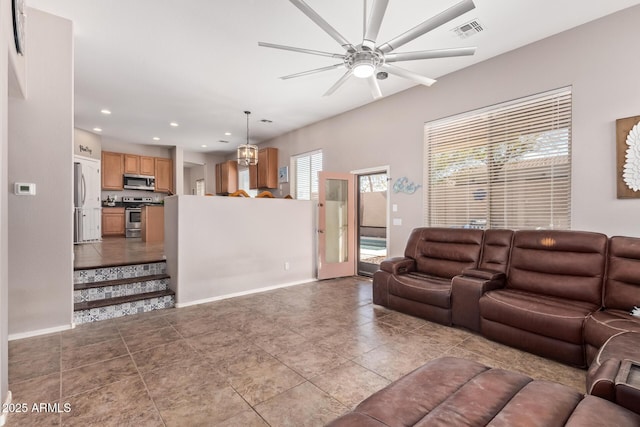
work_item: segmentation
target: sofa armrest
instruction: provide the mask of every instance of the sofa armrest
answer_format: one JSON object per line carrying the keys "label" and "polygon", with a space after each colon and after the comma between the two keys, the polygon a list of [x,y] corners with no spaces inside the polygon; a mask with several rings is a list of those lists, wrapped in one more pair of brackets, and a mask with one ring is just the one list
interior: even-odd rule
{"label": "sofa armrest", "polygon": [[506,279],[505,273],[498,271],[489,269],[477,268],[469,268],[463,270],[462,274],[463,276],[472,277],[489,281],[500,281],[504,282]]}
{"label": "sofa armrest", "polygon": [[455,276],[452,280],[451,302],[452,310],[452,322],[454,325],[461,326],[476,332],[480,332],[480,319],[479,300],[485,292],[504,287],[506,277],[503,273],[491,270],[479,269],[469,269],[464,271],[463,275]]}
{"label": "sofa armrest", "polygon": [[401,257],[395,257],[382,261],[380,265],[380,269],[387,272],[391,274],[405,274],[411,272],[415,270],[415,260],[411,258]]}
{"label": "sofa armrest", "polygon": [[607,359],[599,366],[593,366],[589,370],[586,377],[587,384],[586,385],[587,393],[610,401],[615,402],[615,380],[622,362],[618,359]]}

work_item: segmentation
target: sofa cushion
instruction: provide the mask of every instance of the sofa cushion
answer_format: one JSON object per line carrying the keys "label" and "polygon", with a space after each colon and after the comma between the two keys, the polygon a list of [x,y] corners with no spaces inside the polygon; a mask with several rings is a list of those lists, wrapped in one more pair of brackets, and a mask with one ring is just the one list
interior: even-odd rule
{"label": "sofa cushion", "polygon": [[506,287],[512,289],[569,300],[588,302],[599,307],[602,301],[602,287],[604,274],[608,239],[604,234],[578,231],[517,231],[514,237]]}
{"label": "sofa cushion", "polygon": [[450,308],[451,304],[450,298],[451,292],[451,280],[426,275],[418,273],[410,273],[408,274],[393,276],[388,280],[388,290],[389,294],[397,296],[406,299],[444,308]]}
{"label": "sofa cushion", "polygon": [[629,311],[635,306],[640,306],[640,274],[637,273],[640,271],[640,238],[622,237],[613,237],[610,239],[607,278],[604,286],[604,307],[607,309],[616,309],[625,311]]}
{"label": "sofa cushion", "polygon": [[405,257],[416,259],[415,271],[431,276],[450,279],[459,274],[466,268],[474,268],[478,266],[483,236],[483,230],[439,228],[417,228],[412,231],[405,250]]}
{"label": "sofa cushion", "polygon": [[592,312],[598,309],[597,305],[584,302],[531,293],[518,290],[504,289],[489,291],[480,299],[480,313],[482,318],[523,330],[575,344],[582,344],[582,329],[585,318]]}
{"label": "sofa cushion", "polygon": [[640,416],[630,411],[604,400],[590,396],[586,398],[576,390],[557,383],[534,380],[522,374],[488,367],[469,360],[446,357],[431,361],[364,400],[353,411],[329,423],[330,427],[365,426],[485,426],[563,426],[567,423],[572,426],[599,426],[603,425],[632,426],[640,425]]}
{"label": "sofa cushion", "polygon": [[585,342],[594,347],[599,348],[611,337],[622,332],[640,332],[640,318],[632,316],[627,311],[615,310],[605,310],[592,313],[586,320],[584,330]]}

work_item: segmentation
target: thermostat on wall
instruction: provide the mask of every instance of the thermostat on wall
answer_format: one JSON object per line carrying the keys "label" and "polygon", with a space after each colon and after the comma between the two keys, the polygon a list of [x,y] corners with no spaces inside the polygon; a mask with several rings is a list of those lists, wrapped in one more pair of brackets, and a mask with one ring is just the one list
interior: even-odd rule
{"label": "thermostat on wall", "polygon": [[36,184],[34,183],[20,183],[16,182],[14,185],[14,194],[17,195],[36,195]]}

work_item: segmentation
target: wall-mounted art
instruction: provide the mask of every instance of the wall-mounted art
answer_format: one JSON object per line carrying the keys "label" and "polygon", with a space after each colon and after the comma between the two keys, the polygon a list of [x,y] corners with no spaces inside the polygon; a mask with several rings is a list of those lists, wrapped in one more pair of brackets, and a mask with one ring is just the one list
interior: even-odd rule
{"label": "wall-mounted art", "polygon": [[412,194],[416,192],[422,185],[417,184],[409,181],[408,177],[402,177],[397,179],[393,186],[394,193],[401,193]]}
{"label": "wall-mounted art", "polygon": [[289,181],[289,175],[288,170],[289,170],[288,166],[283,166],[278,169],[278,182],[281,183],[288,183]]}
{"label": "wall-mounted art", "polygon": [[640,198],[640,116],[636,116],[616,120],[616,141],[617,163],[617,198]]}

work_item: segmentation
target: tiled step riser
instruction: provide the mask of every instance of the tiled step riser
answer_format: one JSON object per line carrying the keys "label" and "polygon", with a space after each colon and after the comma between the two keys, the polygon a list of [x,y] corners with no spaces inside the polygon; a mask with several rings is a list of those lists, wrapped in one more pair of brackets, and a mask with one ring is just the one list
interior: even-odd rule
{"label": "tiled step riser", "polygon": [[155,263],[109,267],[92,269],[78,270],[74,271],[74,284],[99,282],[103,281],[121,279],[136,277],[141,277],[159,274],[166,274],[166,262]]}
{"label": "tiled step riser", "polygon": [[74,290],[74,303],[90,301],[94,301],[117,297],[134,295],[148,292],[159,291],[168,289],[168,279],[162,279],[160,280],[156,280],[144,281],[119,285],[107,286],[95,288],[78,290]]}
{"label": "tiled step riser", "polygon": [[74,323],[77,324],[87,323],[116,318],[128,315],[137,314],[159,309],[172,308],[175,304],[175,300],[173,296],[167,296],[159,298],[154,298],[103,307],[78,311],[74,312]]}

